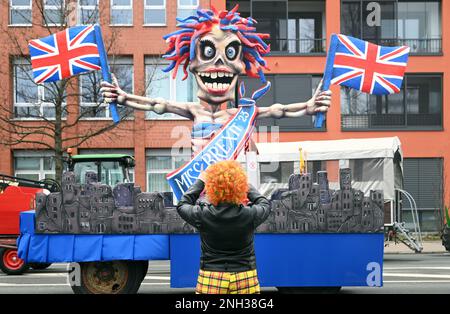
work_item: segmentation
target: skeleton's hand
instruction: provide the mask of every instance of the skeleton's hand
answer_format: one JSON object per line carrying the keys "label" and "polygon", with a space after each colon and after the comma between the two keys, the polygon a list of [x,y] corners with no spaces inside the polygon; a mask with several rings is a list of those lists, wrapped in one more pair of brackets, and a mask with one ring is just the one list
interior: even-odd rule
{"label": "skeleton's hand", "polygon": [[103,98],[106,103],[110,103],[115,102],[122,105],[124,104],[127,98],[127,93],[122,90],[119,85],[116,77],[112,73],[112,84],[105,81],[102,82],[100,91]]}
{"label": "skeleton's hand", "polygon": [[318,112],[327,112],[331,104],[331,98],[332,94],[331,90],[323,91],[321,91],[322,84],[322,80],[318,86],[312,98],[307,102],[307,106],[306,110],[307,114],[312,115],[316,114]]}

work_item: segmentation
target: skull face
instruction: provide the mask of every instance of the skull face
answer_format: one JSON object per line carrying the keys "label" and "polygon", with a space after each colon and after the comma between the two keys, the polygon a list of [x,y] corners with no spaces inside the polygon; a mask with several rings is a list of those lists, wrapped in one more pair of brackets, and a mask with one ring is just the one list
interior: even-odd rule
{"label": "skull face", "polygon": [[191,61],[189,69],[195,76],[198,86],[198,98],[212,105],[217,105],[230,100],[234,101],[234,92],[238,76],[244,69],[242,50],[242,45],[237,35],[231,32],[224,32],[218,27],[214,27],[211,31],[199,39],[196,49],[196,55],[195,59]]}

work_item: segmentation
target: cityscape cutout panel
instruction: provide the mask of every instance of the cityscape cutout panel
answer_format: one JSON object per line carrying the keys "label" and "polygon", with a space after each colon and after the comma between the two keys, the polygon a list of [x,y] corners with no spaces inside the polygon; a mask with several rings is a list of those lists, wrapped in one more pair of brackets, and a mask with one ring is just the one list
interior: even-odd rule
{"label": "cityscape cutout panel", "polygon": [[[96,172],[86,172],[84,184],[76,183],[74,172],[65,172],[63,176],[61,192],[47,194],[41,193],[36,194],[36,233],[95,234],[148,234],[193,233],[197,231],[181,218],[172,204],[172,193],[145,193],[133,183],[120,183],[113,187],[97,182]],[[340,190],[330,190],[326,171],[318,171],[317,182],[313,182],[311,174],[292,174],[289,179],[289,188],[276,190],[271,197],[271,213],[267,220],[256,229],[257,233],[374,233],[383,231],[384,219],[384,200],[382,191],[370,191],[370,196],[364,196],[364,192],[351,188],[351,169],[340,169]]]}

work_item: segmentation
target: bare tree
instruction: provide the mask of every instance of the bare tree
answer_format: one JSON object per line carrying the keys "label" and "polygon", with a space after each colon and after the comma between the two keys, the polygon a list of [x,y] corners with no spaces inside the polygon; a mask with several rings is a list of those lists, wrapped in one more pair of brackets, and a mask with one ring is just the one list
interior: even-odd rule
{"label": "bare tree", "polygon": [[[72,77],[51,83],[35,84],[32,77],[31,65],[27,45],[29,40],[49,35],[65,29],[76,24],[75,18],[79,13],[82,24],[91,24],[97,22],[101,8],[78,10],[76,0],[43,0],[33,2],[33,18],[19,11],[13,14],[19,14],[20,20],[32,26],[26,28],[4,27],[3,36],[8,40],[0,42],[0,47],[4,54],[3,60],[9,60],[12,66],[0,68],[0,73],[7,77],[13,77],[13,93],[2,93],[4,99],[0,99],[0,134],[0,144],[16,147],[20,145],[27,144],[37,149],[46,149],[54,151],[56,180],[60,181],[63,169],[63,153],[70,147],[78,147],[87,141],[97,136],[113,137],[118,135],[114,132],[118,128],[107,116],[108,106],[102,102],[99,96],[101,77],[98,71],[79,76]],[[129,66],[114,63],[110,64],[123,87],[131,86],[130,76],[125,71],[131,71]],[[113,46],[120,36],[119,31],[116,29],[104,34],[105,46],[109,56],[114,55]],[[121,120],[129,118],[132,112],[120,107]],[[101,118],[105,121],[85,122],[87,118]],[[1,0],[4,7],[10,0]],[[78,102],[85,106],[77,106]]]}

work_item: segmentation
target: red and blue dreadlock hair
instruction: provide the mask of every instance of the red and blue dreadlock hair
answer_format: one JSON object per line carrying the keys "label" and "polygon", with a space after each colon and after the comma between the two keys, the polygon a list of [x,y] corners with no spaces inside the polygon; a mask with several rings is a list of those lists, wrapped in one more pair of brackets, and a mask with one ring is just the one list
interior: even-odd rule
{"label": "red and blue dreadlock hair", "polygon": [[183,81],[187,78],[188,74],[187,69],[189,62],[195,58],[196,51],[195,47],[199,38],[212,30],[213,26],[218,25],[221,30],[235,32],[243,46],[243,60],[245,64],[246,74],[250,77],[259,77],[263,83],[266,83],[265,77],[263,73],[263,68],[268,69],[266,62],[263,58],[270,52],[270,45],[267,45],[262,39],[269,39],[269,34],[256,33],[256,29],[253,25],[257,23],[252,17],[245,18],[241,17],[239,12],[237,12],[238,4],[231,10],[218,11],[211,5],[211,10],[205,9],[200,9],[196,11],[197,15],[184,18],[177,18],[179,30],[166,35],[163,37],[169,45],[164,58],[171,61],[170,65],[162,71],[167,72],[173,70],[173,78],[176,77],[179,66],[184,62],[183,68],[184,74]]}

